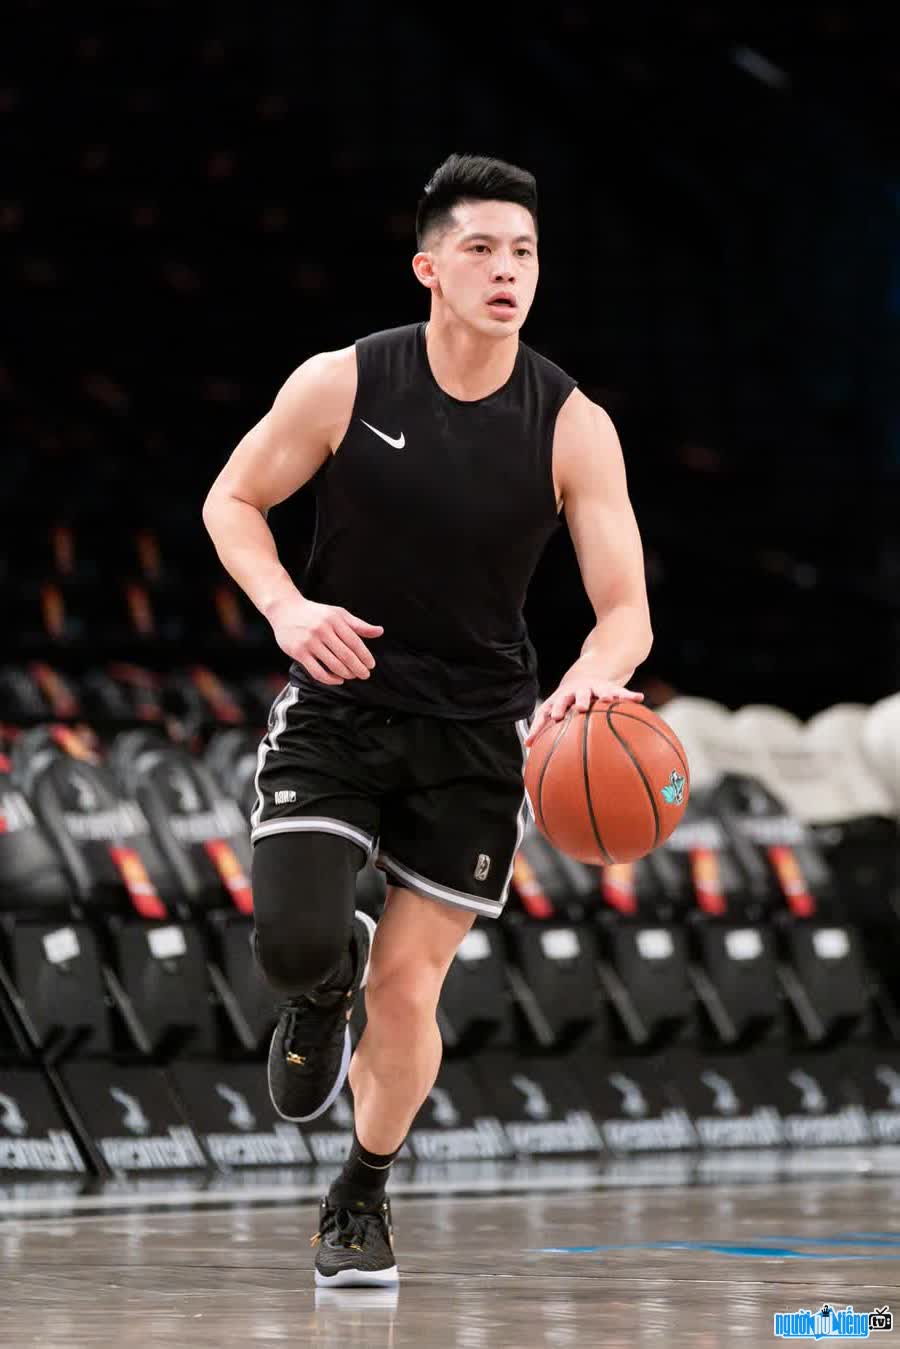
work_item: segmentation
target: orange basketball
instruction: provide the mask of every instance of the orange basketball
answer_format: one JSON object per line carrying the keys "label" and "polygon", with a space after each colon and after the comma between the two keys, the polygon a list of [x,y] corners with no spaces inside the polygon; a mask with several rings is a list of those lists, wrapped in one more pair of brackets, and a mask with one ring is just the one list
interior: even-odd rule
{"label": "orange basketball", "polygon": [[525,785],[539,829],[557,849],[575,859],[597,865],[635,861],[651,852],[669,837],[682,818],[689,794],[689,772],[685,750],[671,728],[652,711],[639,703],[621,700],[596,704],[586,713],[571,707],[562,721],[549,721],[530,748],[525,767]]}

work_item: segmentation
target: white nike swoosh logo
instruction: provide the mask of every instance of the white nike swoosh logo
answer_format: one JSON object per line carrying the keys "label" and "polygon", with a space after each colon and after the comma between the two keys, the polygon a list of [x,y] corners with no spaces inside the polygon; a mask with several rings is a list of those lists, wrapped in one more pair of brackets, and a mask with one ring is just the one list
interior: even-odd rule
{"label": "white nike swoosh logo", "polygon": [[359,420],[388,444],[395,448],[400,449],[404,448],[405,444],[405,434],[401,433],[399,437],[395,438],[388,435],[361,419]]}

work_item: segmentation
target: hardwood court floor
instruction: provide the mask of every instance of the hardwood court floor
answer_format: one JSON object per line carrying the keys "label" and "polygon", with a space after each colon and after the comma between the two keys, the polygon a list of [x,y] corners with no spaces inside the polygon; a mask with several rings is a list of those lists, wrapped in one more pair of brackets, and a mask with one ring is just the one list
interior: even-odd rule
{"label": "hardwood court floor", "polygon": [[148,1349],[153,1346],[206,1349],[260,1344],[385,1349],[528,1349],[532,1346],[620,1349],[657,1343],[670,1349],[773,1345],[773,1314],[851,1304],[857,1312],[890,1305],[897,1322],[895,1332],[873,1337],[878,1346],[900,1345],[900,1179],[886,1176],[752,1185],[675,1186],[497,1197],[396,1197],[395,1218],[401,1281],[399,1292],[314,1289],[309,1238],[315,1219],[315,1203],[186,1211],[109,1213],[93,1217],[9,1218],[0,1227],[0,1345],[57,1349]]}

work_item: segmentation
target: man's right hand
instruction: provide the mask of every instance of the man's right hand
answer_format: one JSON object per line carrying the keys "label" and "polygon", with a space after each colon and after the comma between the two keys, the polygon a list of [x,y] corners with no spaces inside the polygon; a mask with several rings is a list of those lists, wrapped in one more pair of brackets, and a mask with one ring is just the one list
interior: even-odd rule
{"label": "man's right hand", "polygon": [[276,601],[267,615],[277,642],[282,651],[301,665],[314,679],[325,684],[340,685],[348,679],[358,678],[367,679],[376,662],[361,637],[377,637],[383,634],[383,627],[361,620],[341,607],[319,604],[297,595]]}

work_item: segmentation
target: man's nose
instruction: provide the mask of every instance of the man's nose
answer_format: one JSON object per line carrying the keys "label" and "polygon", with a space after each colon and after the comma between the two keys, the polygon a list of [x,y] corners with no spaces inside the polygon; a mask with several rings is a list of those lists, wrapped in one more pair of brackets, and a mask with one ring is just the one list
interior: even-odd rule
{"label": "man's nose", "polygon": [[512,281],[515,276],[515,271],[514,260],[510,254],[497,253],[494,258],[493,273],[494,279],[499,282],[508,281]]}

